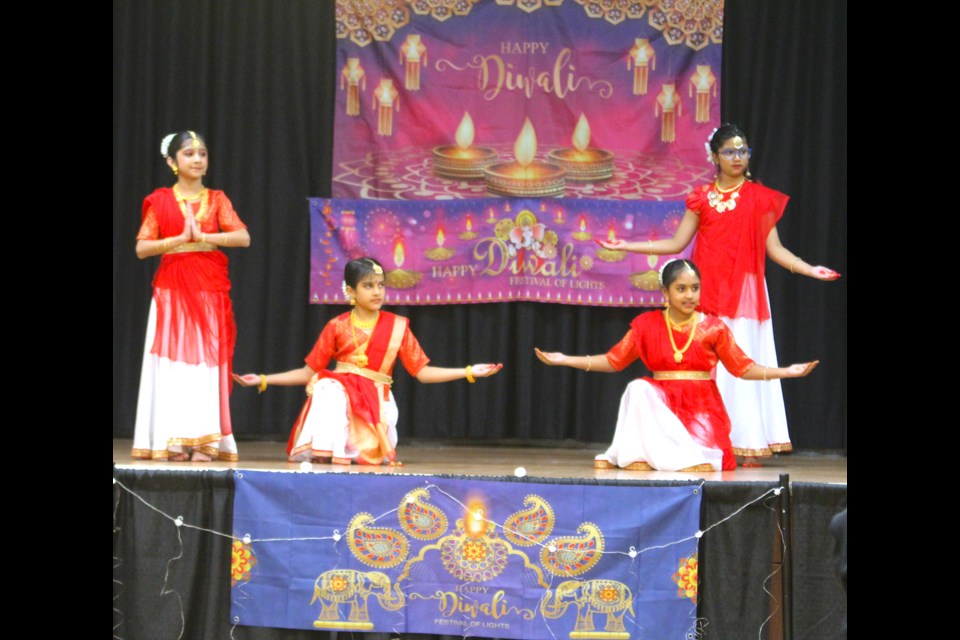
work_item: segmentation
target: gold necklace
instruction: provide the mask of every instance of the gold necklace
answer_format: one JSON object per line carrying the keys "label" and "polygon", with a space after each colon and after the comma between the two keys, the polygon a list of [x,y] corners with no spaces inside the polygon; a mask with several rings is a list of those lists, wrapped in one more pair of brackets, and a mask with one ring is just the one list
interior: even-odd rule
{"label": "gold necklace", "polygon": [[[707,194],[708,202],[719,214],[736,208],[736,201],[739,197],[739,191],[745,182],[745,178],[741,180],[736,186],[725,189],[720,188],[718,179],[714,184],[714,188]],[[724,200],[724,195],[733,192],[728,199]]]}
{"label": "gold necklace", "polygon": [[351,311],[351,321],[352,325],[358,328],[366,330],[371,329],[375,326],[379,318],[379,310],[372,320],[365,321],[361,321],[355,309]]}
{"label": "gold necklace", "polygon": [[178,185],[174,185],[172,189],[174,196],[183,215],[186,219],[187,214],[186,201],[194,201],[199,198],[200,200],[200,207],[198,211],[193,217],[199,222],[205,218],[209,203],[208,192],[205,186],[196,196],[188,197],[184,197],[178,189]]}
{"label": "gold necklace", "polygon": [[[674,353],[675,363],[680,364],[683,360],[683,355],[689,348],[693,341],[698,322],[698,313],[694,312],[690,318],[680,323],[675,324],[669,314],[669,308],[663,311],[667,327],[669,340]],[[678,349],[675,342],[672,329],[686,325],[691,322],[693,323],[686,343],[682,349]]]}
{"label": "gold necklace", "polygon": [[379,313],[372,323],[368,322],[362,323],[357,319],[355,323],[355,311],[351,311],[351,327],[352,335],[355,346],[357,356],[357,365],[362,368],[366,368],[369,361],[368,357],[365,352],[372,338],[373,331],[371,330],[366,342],[361,346],[356,335],[356,327],[373,329],[379,316]]}

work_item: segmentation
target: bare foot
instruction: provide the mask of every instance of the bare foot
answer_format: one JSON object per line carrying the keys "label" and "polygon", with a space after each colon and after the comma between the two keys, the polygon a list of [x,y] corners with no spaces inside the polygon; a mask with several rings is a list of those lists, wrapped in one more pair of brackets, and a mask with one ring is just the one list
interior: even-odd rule
{"label": "bare foot", "polygon": [[205,462],[212,461],[212,457],[196,449],[194,449],[190,458],[191,461],[198,461]]}
{"label": "bare foot", "polygon": [[394,461],[390,461],[389,466],[394,467],[398,467],[403,466],[403,462],[398,460],[392,460]]}
{"label": "bare foot", "polygon": [[747,468],[762,468],[763,466],[760,462],[758,458],[754,457],[745,457],[740,467]]}
{"label": "bare foot", "polygon": [[190,457],[188,453],[184,452],[180,453],[171,453],[168,457],[168,461],[177,462],[188,461]]}

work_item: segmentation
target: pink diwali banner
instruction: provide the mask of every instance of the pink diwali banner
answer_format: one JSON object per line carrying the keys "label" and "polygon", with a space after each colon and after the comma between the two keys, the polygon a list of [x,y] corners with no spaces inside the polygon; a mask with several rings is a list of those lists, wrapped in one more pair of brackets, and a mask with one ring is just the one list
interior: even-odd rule
{"label": "pink diwali banner", "polygon": [[660,266],[672,256],[654,256],[604,249],[596,239],[652,240],[672,236],[684,213],[685,201],[631,202],[608,200],[490,198],[432,202],[351,200],[310,198],[311,256],[310,302],[318,304],[347,304],[341,288],[344,265],[350,260],[367,256],[377,259],[385,267],[388,303],[403,305],[460,304],[517,301],[530,301],[602,306],[656,306],[663,302],[657,275]]}
{"label": "pink diwali banner", "polygon": [[[703,143],[720,122],[720,75],[724,1],[628,0],[619,3],[590,0],[337,0],[336,30],[339,83],[335,114],[333,196],[341,198],[420,200],[546,195],[492,191],[483,169],[490,165],[533,162],[556,163],[551,154],[607,158],[610,166],[598,176],[573,176],[579,167],[560,167],[571,172],[554,196],[591,199],[666,200],[683,198],[693,184],[709,180],[713,173]],[[471,171],[444,170],[445,165],[464,156],[478,159]],[[528,119],[534,136],[521,134]]]}

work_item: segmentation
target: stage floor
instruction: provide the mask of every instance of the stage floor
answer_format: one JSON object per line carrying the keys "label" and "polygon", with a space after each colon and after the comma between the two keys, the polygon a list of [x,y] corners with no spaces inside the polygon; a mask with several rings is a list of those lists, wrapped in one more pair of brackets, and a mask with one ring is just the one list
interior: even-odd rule
{"label": "stage floor", "polygon": [[[479,446],[423,441],[401,442],[398,448],[398,458],[404,465],[396,467],[385,466],[312,464],[310,470],[314,472],[376,473],[502,477],[516,475],[518,467],[523,467],[528,477],[559,478],[590,478],[610,480],[685,480],[701,478],[707,481],[776,482],[781,474],[789,474],[790,481],[847,485],[847,460],[845,456],[798,452],[762,459],[762,468],[739,468],[735,471],[692,473],[653,471],[597,470],[593,468],[593,456],[606,448],[604,444],[589,444],[559,447]],[[286,462],[285,442],[238,442],[240,462],[175,462],[135,460],[131,456],[132,439],[114,439],[114,464],[123,468],[184,470],[197,469],[247,469],[281,471],[302,471],[301,464]]]}

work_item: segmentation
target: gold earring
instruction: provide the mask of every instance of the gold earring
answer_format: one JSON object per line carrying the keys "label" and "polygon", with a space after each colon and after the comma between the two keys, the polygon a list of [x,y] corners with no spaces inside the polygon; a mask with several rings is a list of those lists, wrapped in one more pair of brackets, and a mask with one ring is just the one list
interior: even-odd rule
{"label": "gold earring", "polygon": [[176,176],[178,175],[178,167],[174,166],[172,169],[173,174]]}
{"label": "gold earring", "polygon": [[350,304],[351,306],[355,306],[356,305],[356,301],[355,297],[351,297],[350,300]]}

